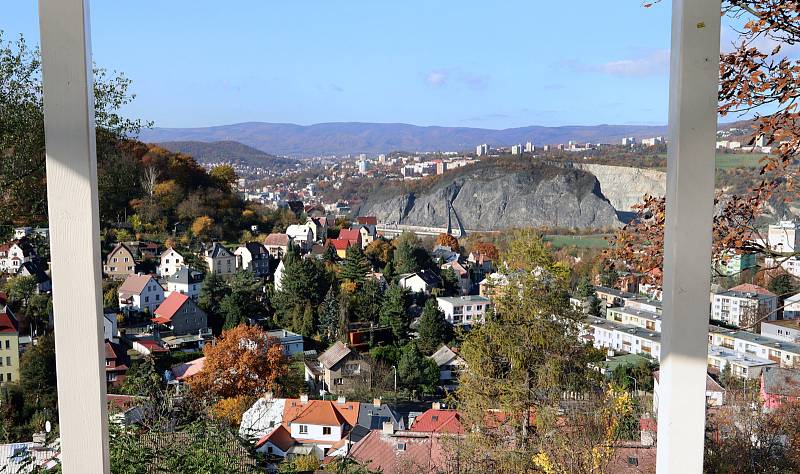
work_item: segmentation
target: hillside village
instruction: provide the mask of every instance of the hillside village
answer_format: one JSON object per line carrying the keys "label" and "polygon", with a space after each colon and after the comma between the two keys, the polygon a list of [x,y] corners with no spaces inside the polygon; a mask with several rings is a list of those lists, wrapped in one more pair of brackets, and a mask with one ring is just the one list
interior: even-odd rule
{"label": "hillside village", "polygon": [[[150,240],[116,241],[104,255],[106,377],[111,407],[120,411],[119,423],[136,425],[149,404],[131,389],[151,370],[169,399],[194,389],[193,378],[203,377],[211,348],[243,327],[257,328],[268,346],[279,347],[287,381],[232,398],[249,403],[227,414],[270,471],[300,459],[315,459],[320,466],[347,457],[379,472],[403,472],[404,465],[444,465],[447,461],[439,435],[463,436],[469,429],[457,402],[459,379],[471,367],[460,354],[460,346],[472,330],[498,315],[498,301],[515,283],[517,272],[492,243],[440,235],[421,239],[409,232],[388,236],[377,230],[381,223],[373,216],[360,216],[350,221],[336,219],[319,206],[305,206],[283,233],[249,234],[253,239],[239,243],[207,241],[193,248]],[[766,413],[800,399],[800,324],[800,294],[787,294],[776,284],[800,273],[796,256],[778,262],[781,273],[771,279],[773,290],[747,282],[716,290],[709,300],[708,396],[709,413],[724,412],[745,389]],[[568,304],[584,315],[577,343],[596,350],[590,369],[628,390],[639,401],[635,414],[642,428],[624,443],[624,460],[613,458],[608,465],[634,463],[641,469],[654,461],[654,418],[657,411],[661,328],[661,291],[642,274],[603,272],[578,280]],[[5,382],[24,383],[19,361],[47,335],[47,320],[33,315],[37,300],[50,297],[45,228],[19,227],[0,249],[0,264],[8,279],[2,298],[2,377]],[[766,245],[792,253],[800,244],[800,225],[783,220],[767,228]],[[752,253],[718,261],[717,265],[726,275],[739,276],[763,259]],[[535,233],[516,233],[515,238],[539,239]],[[26,314],[22,325],[12,307]]]}

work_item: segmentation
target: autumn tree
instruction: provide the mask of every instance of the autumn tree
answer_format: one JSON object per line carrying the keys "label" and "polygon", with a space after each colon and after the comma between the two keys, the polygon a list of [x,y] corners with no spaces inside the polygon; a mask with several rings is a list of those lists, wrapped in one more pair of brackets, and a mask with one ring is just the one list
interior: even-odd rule
{"label": "autumn tree", "polygon": [[269,391],[280,393],[280,388],[276,382],[288,372],[288,362],[278,341],[269,339],[267,333],[260,327],[241,325],[234,328],[224,331],[214,344],[207,344],[204,348],[205,363],[202,371],[190,379],[190,384],[194,392],[202,398],[227,399],[242,396],[257,398]]}
{"label": "autumn tree", "polygon": [[[504,439],[510,439],[509,456],[515,451],[529,461],[540,450],[535,447],[537,431],[548,432],[558,425],[556,417],[548,418],[543,416],[546,412],[557,413],[562,393],[566,391],[586,391],[590,393],[600,388],[598,378],[587,364],[602,358],[580,341],[583,314],[571,307],[567,296],[569,273],[565,267],[555,261],[541,238],[531,232],[515,231],[515,237],[502,257],[509,267],[517,271],[509,273],[509,283],[496,297],[496,313],[484,323],[471,329],[462,343],[460,353],[469,368],[461,374],[457,396],[468,420],[480,426],[484,442],[489,442],[492,436],[506,432]],[[486,426],[485,415],[488,410],[499,410],[506,415],[500,426]],[[532,426],[531,413],[537,413],[537,427]]]}
{"label": "autumn tree", "polygon": [[210,169],[209,175],[223,187],[229,187],[235,184],[238,180],[238,176],[232,166],[223,164],[224,165],[217,165]]}
{"label": "autumn tree", "polygon": [[435,243],[439,246],[448,247],[454,252],[460,252],[460,246],[457,238],[449,234],[441,233],[437,235]]}
{"label": "autumn tree", "polygon": [[200,216],[193,221],[191,228],[192,233],[200,240],[206,240],[210,238],[212,231],[214,227],[214,221],[211,217],[207,216]]}
{"label": "autumn tree", "polygon": [[367,257],[375,268],[382,268],[392,260],[394,248],[390,242],[383,238],[378,238],[371,242],[366,248],[364,252]]}
{"label": "autumn tree", "polygon": [[496,263],[499,259],[499,253],[497,247],[493,244],[488,242],[484,242],[480,241],[471,246],[471,252],[482,254]]}

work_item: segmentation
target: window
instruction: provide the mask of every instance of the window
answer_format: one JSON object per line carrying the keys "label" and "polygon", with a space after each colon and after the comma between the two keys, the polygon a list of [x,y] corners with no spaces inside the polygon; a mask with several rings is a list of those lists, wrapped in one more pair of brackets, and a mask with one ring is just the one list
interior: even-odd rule
{"label": "window", "polygon": [[299,433],[302,434],[307,434],[308,432],[308,426],[306,425],[300,425],[299,428]]}
{"label": "window", "polygon": [[5,343],[5,348],[8,349],[10,348],[10,340],[6,340]]}
{"label": "window", "polygon": [[396,448],[399,451],[405,451],[406,449],[406,443],[397,443]]}
{"label": "window", "polygon": [[267,450],[268,454],[272,454],[273,452],[273,448],[272,446],[268,446]]}
{"label": "window", "polygon": [[11,357],[6,357],[6,364],[9,366],[11,366]]}
{"label": "window", "polygon": [[323,428],[323,435],[330,435],[332,430],[331,427],[326,426],[324,427]]}
{"label": "window", "polygon": [[149,302],[149,296],[146,296],[145,298],[145,302]]}

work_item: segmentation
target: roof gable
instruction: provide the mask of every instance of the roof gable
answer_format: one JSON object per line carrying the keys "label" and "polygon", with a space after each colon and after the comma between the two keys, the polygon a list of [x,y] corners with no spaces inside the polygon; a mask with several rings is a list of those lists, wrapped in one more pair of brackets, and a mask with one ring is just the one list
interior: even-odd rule
{"label": "roof gable", "polygon": [[186,304],[194,304],[192,303],[188,303],[190,300],[188,296],[179,292],[174,291],[162,302],[154,312],[155,316],[154,321],[161,323],[169,322],[180,309]]}
{"label": "roof gable", "polygon": [[343,343],[340,341],[337,342],[317,358],[324,368],[330,369],[346,357],[351,354],[352,351]]}
{"label": "roof gable", "polygon": [[125,280],[118,290],[119,293],[134,294],[141,294],[152,279],[157,284],[151,275],[129,275]]}

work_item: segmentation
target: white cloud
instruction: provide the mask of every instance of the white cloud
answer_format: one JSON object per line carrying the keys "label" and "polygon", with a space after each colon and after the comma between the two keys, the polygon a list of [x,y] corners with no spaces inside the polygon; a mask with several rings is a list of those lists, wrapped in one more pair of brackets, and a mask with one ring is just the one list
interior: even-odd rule
{"label": "white cloud", "polygon": [[669,49],[662,49],[650,53],[644,56],[636,58],[617,60],[594,66],[593,69],[598,72],[611,75],[622,76],[646,76],[664,74],[669,71],[670,53]]}
{"label": "white cloud", "polygon": [[437,69],[429,71],[425,76],[425,83],[433,87],[442,87],[451,84],[457,84],[473,90],[484,90],[488,87],[490,76],[483,74],[476,74],[466,72],[459,68],[448,68],[446,69]]}
{"label": "white cloud", "polygon": [[439,70],[433,70],[427,74],[425,79],[426,83],[432,86],[437,87],[445,85],[447,81],[447,73],[443,71]]}

